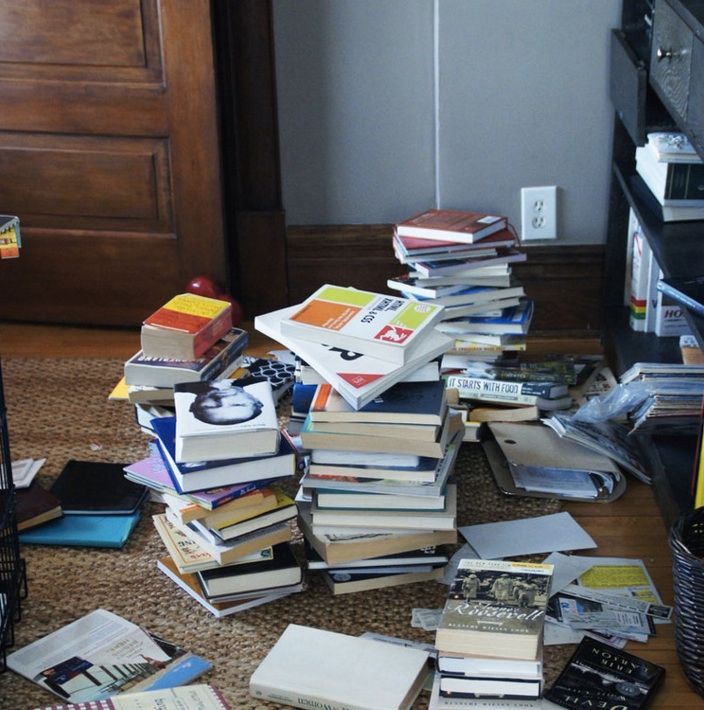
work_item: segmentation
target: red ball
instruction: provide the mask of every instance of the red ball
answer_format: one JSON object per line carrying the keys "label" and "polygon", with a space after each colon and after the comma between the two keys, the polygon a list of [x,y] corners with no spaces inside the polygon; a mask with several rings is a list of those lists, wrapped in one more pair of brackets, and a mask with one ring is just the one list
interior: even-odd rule
{"label": "red ball", "polygon": [[242,307],[238,301],[228,294],[220,293],[215,297],[221,300],[226,301],[230,303],[232,307],[231,315],[232,323],[232,327],[238,327],[242,321],[243,315]]}
{"label": "red ball", "polygon": [[219,290],[216,284],[207,276],[200,275],[191,279],[186,286],[186,292],[212,298],[219,298]]}

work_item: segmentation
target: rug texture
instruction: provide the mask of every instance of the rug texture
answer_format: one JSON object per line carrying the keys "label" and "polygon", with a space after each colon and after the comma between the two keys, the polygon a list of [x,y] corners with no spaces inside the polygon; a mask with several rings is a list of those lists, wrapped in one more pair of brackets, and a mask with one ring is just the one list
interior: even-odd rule
{"label": "rug texture", "polygon": [[[21,553],[26,562],[29,594],[22,604],[22,617],[15,627],[15,650],[102,606],[212,661],[214,669],[203,681],[217,685],[235,708],[266,706],[248,697],[248,678],[290,622],[356,635],[368,631],[431,643],[435,634],[411,627],[411,608],[438,608],[443,605],[447,588],[436,581],[334,597],[319,575],[309,575],[305,592],[218,620],[156,569],[155,560],[166,553],[150,519],[164,507],[150,502],[125,548],[118,550],[23,545]],[[85,359],[57,360],[13,358],[2,362],[12,459],[47,457],[38,480],[48,487],[69,458],[98,461],[130,463],[146,455],[149,438],[138,429],[131,404],[108,401],[108,394],[122,374],[122,361]],[[464,444],[456,466],[459,494],[458,525],[529,517],[558,511],[559,503],[555,500],[504,497],[498,490],[479,445]],[[42,689],[8,670],[0,675],[0,708],[15,709],[33,708],[59,701]],[[549,647],[545,649],[546,682],[550,683],[569,655],[573,647]],[[421,695],[415,707],[427,707],[427,696]],[[292,478],[285,487],[294,494],[296,483]],[[297,531],[295,549],[301,553],[301,539]],[[285,416],[288,402],[284,401],[280,412]]]}

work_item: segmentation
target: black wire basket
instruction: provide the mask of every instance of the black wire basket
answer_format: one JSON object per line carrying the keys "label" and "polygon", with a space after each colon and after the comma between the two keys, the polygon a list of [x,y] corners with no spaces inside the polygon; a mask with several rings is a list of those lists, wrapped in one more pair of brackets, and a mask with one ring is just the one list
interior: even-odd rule
{"label": "black wire basket", "polygon": [[697,508],[692,512],[679,518],[673,525],[670,532],[670,543],[673,559],[673,574],[676,648],[679,659],[687,678],[699,694],[704,695],[704,508]]}

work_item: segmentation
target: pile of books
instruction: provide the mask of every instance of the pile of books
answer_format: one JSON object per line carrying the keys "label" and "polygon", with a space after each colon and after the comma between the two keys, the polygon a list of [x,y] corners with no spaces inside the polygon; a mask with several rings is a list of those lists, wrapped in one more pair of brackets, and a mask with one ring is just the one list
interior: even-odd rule
{"label": "pile of books", "polygon": [[465,698],[469,708],[478,698],[535,699],[541,697],[543,680],[542,652],[543,630],[553,565],[474,559],[461,559],[450,589],[436,633],[437,667],[430,704],[432,708],[461,708]]}
{"label": "pile of books", "polygon": [[[211,612],[221,616],[302,590],[302,571],[289,546],[292,535],[290,523],[296,516],[296,503],[275,484],[294,475],[296,468],[296,450],[288,436],[279,429],[271,381],[265,377],[223,378],[229,368],[220,362],[202,378],[186,367],[189,377],[172,376],[173,414],[151,418],[147,429],[155,436],[150,456],[125,468],[125,477],[149,487],[166,506],[164,513],[153,519],[169,553],[157,562],[160,569]],[[209,351],[222,340],[221,326],[214,327],[212,311],[206,311],[212,320],[200,325],[191,342],[194,355]],[[142,351],[155,360],[173,354],[173,345],[166,345],[162,356],[158,347],[170,341],[166,334],[155,334],[154,315],[145,326],[152,341],[142,339]],[[240,355],[247,341],[246,333],[228,327],[226,335],[234,335]],[[239,357],[227,356],[227,362],[237,363]]]}
{"label": "pile of books", "polygon": [[682,132],[653,132],[648,134],[646,145],[636,148],[636,170],[661,209],[663,222],[704,219],[704,164],[692,145]]}
{"label": "pile of books", "polygon": [[[456,488],[449,481],[464,430],[460,419],[451,415],[437,365],[430,363],[450,345],[449,339],[433,330],[443,307],[354,289],[325,285],[300,305],[255,318],[255,327],[290,348],[302,361],[298,374],[307,381],[294,384],[293,408],[305,416],[300,433],[303,448],[310,451],[310,465],[302,480],[298,498],[299,524],[307,543],[310,569],[321,569],[335,594],[438,578],[448,557],[439,546],[456,542]],[[298,397],[302,386],[314,391],[302,405]]]}
{"label": "pile of books", "polygon": [[526,254],[515,247],[517,240],[505,217],[472,211],[444,210],[431,209],[395,225],[393,240],[394,253],[400,262],[409,268],[408,274],[387,280],[388,287],[401,292],[404,296],[428,304],[444,305],[444,309],[438,329],[452,336],[454,343],[450,352],[473,355],[475,359],[495,360],[504,351],[525,350],[525,338],[533,313],[533,303],[525,297],[524,289],[512,274],[512,264],[526,260]]}

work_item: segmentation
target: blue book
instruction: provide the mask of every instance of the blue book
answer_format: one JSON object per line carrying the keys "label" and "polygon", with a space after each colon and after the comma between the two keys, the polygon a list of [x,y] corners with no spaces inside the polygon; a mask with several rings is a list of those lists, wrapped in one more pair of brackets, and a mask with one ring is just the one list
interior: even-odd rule
{"label": "blue book", "polygon": [[454,334],[471,333],[497,335],[514,334],[527,334],[532,319],[534,308],[533,300],[522,299],[519,305],[504,309],[502,315],[496,317],[478,316],[469,316],[443,321],[436,328],[447,334]]}
{"label": "blue book", "polygon": [[19,543],[32,544],[118,548],[123,547],[140,518],[140,509],[131,514],[122,515],[66,514],[60,518],[19,533]]}
{"label": "blue book", "polygon": [[296,449],[284,431],[280,435],[278,452],[269,456],[183,463],[176,463],[175,458],[175,433],[176,421],[175,417],[153,418],[152,425],[157,437],[157,444],[176,489],[179,494],[238,484],[242,484],[260,481],[263,486],[271,480],[294,475],[296,466]]}

